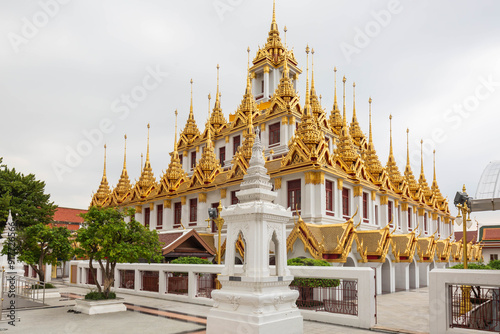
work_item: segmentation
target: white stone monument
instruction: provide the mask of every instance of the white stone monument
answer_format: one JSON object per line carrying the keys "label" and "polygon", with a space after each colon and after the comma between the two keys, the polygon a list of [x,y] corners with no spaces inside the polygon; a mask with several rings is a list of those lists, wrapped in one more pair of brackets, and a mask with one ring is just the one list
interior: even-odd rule
{"label": "white stone monument", "polygon": [[[22,276],[24,273],[24,267],[21,262],[17,261],[17,257],[12,254],[9,262],[9,255],[0,255],[0,270],[2,266],[6,273],[11,274],[17,274]],[[1,234],[0,245],[0,252],[8,241],[9,237],[13,238],[17,235],[17,230],[16,225],[12,217],[10,209],[8,217],[3,233]]]}
{"label": "white stone monument", "polygon": [[[240,203],[222,210],[221,214],[227,225],[227,243],[224,269],[219,278],[223,288],[212,291],[212,297],[215,302],[209,313],[207,321],[207,334],[242,333],[274,334],[283,333],[290,334],[303,333],[303,319],[295,303],[298,297],[298,291],[289,289],[289,285],[293,279],[287,267],[286,246],[286,224],[292,215],[290,210],[271,202],[278,196],[272,189],[263,156],[263,147],[259,138],[259,131],[257,127],[255,142],[253,146],[249,167],[237,194]],[[245,247],[243,272],[235,272],[235,244],[241,234]],[[269,259],[271,241],[274,242],[275,268],[271,271]]]}

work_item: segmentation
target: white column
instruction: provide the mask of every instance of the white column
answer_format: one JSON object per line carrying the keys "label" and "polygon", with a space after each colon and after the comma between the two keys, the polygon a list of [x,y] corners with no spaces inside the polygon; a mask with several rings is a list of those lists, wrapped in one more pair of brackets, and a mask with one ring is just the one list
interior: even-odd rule
{"label": "white column", "polygon": [[266,102],[269,100],[269,68],[270,67],[266,66],[264,68],[264,96],[263,101]]}
{"label": "white column", "polygon": [[[408,208],[407,204],[403,204],[401,210],[401,228],[403,233],[408,233]],[[405,209],[407,210],[404,210]]]}
{"label": "white column", "polygon": [[152,209],[150,209],[150,210],[149,229],[151,230],[155,230],[157,225],[157,218],[156,214],[157,210],[155,202],[154,204],[153,202]]}
{"label": "white column", "polygon": [[[381,199],[381,204],[379,207],[379,220],[380,226],[381,228],[385,227],[388,223],[388,207],[387,203],[386,202],[382,202],[382,200]],[[382,204],[382,203],[386,203],[386,204]]]}

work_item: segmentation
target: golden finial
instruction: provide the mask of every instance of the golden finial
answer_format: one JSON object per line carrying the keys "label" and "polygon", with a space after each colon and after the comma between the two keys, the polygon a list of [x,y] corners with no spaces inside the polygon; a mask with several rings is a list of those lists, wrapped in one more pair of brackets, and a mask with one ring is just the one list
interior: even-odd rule
{"label": "golden finial", "polygon": [[208,116],[210,119],[210,105],[211,95],[209,92],[208,97]]}
{"label": "golden finial", "polygon": [[177,123],[178,112],[176,108],[175,113],[175,136],[174,147],[174,151],[177,151],[177,130],[178,132]]}
{"label": "golden finial", "polygon": [[143,170],[143,154],[141,151],[141,166],[140,170],[141,168],[141,174]]}
{"label": "golden finial", "polygon": [[343,123],[345,128],[347,126],[346,121],[346,113],[345,96],[345,88],[346,78],[347,77],[343,76]]}
{"label": "golden finial", "polygon": [[275,11],[275,0],[273,0],[273,12],[272,23],[275,24],[276,24]]}
{"label": "golden finial", "polygon": [[322,97],[321,93],[319,97],[320,101],[320,106],[322,103]]}
{"label": "golden finial", "polygon": [[248,73],[249,71],[250,65],[249,67],[250,61],[250,48],[248,45],[247,50],[247,69]]}
{"label": "golden finial", "polygon": [[126,144],[127,136],[125,133],[124,137],[125,141],[124,150],[124,163],[123,168],[126,169]]}
{"label": "golden finial", "polygon": [[463,186],[462,192],[465,193],[466,193],[466,187],[464,183]]}
{"label": "golden finial", "polygon": [[424,173],[423,164],[423,139],[421,139],[421,175],[425,174]]}
{"label": "golden finial", "polygon": [[355,82],[353,82],[353,123],[356,119],[356,115],[355,102]]}
{"label": "golden finial", "polygon": [[193,111],[193,81],[191,78],[190,82],[191,86],[191,96],[190,101],[191,99],[190,106],[190,113],[189,118],[194,118]]}
{"label": "golden finial", "polygon": [[337,75],[336,77],[337,70],[335,66],[334,68],[334,105],[337,105],[337,90],[336,86],[337,80]]}
{"label": "golden finial", "polygon": [[309,75],[308,77],[309,71],[309,67],[308,58],[310,50],[309,46],[307,45],[305,50],[306,52],[306,76],[306,90],[305,113],[307,114],[310,108],[310,100],[309,81]]}
{"label": "golden finial", "polygon": [[436,172],[435,157],[436,152],[437,151],[433,150],[433,175],[434,173],[433,177],[433,181],[435,182],[437,181],[436,178]]}
{"label": "golden finial", "polygon": [[368,101],[369,103],[369,144],[371,144],[373,143],[372,134],[372,116],[371,105],[372,101],[371,96]]}
{"label": "golden finial", "polygon": [[407,155],[407,167],[411,166],[410,165],[409,149],[409,128],[407,128]]}
{"label": "golden finial", "polygon": [[104,146],[104,163],[103,176],[106,176],[106,149],[107,147],[105,143]]}
{"label": "golden finial", "polygon": [[311,91],[315,90],[314,89],[314,48],[311,49],[312,58],[311,75],[312,75],[311,78]]}
{"label": "golden finial", "polygon": [[286,24],[284,27],[284,35],[285,49],[287,46],[286,37],[287,29]]}
{"label": "golden finial", "polygon": [[149,133],[150,125],[148,122],[147,127],[148,131],[147,140],[147,149],[146,162],[148,162],[150,157],[149,154]]}
{"label": "golden finial", "polygon": [[390,123],[390,156],[393,156],[393,152],[392,139],[392,113],[389,117]]}

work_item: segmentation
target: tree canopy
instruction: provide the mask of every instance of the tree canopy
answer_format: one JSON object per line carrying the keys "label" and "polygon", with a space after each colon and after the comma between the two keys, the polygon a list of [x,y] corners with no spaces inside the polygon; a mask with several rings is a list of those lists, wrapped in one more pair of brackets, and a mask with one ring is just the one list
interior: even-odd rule
{"label": "tree canopy", "polygon": [[10,209],[19,230],[28,226],[33,225],[38,223],[47,224],[53,221],[53,216],[57,207],[54,203],[50,201],[50,195],[45,193],[45,182],[36,179],[34,174],[25,175],[16,171],[15,168],[9,169],[6,165],[2,164],[2,159],[0,156],[0,229],[4,228]]}
{"label": "tree canopy", "polygon": [[[149,262],[158,262],[162,259],[161,254],[161,248],[158,236],[155,230],[151,231],[140,224],[134,217],[135,210],[130,209],[125,212],[122,212],[115,208],[103,208],[92,206],[87,213],[81,215],[85,221],[83,227],[78,230],[76,241],[80,244],[76,251],[77,255],[89,258],[89,266],[99,293],[103,293],[106,299],[108,298],[110,290],[114,283],[114,270],[117,263],[129,263],[138,262],[139,259],[143,259]],[[94,272],[93,261],[98,262],[103,275],[103,282],[98,282]],[[127,216],[129,222],[124,221]]]}
{"label": "tree canopy", "polygon": [[57,227],[51,228],[50,226],[40,223],[26,227],[18,231],[13,244],[9,243],[4,244],[2,251],[3,254],[10,254],[14,253],[18,256],[18,260],[26,263],[31,266],[34,271],[38,274],[39,280],[43,282],[45,277],[45,273],[43,269],[44,264],[56,265],[59,261],[68,261],[72,255],[72,250],[71,243],[69,239],[70,235],[70,231],[64,227]]}

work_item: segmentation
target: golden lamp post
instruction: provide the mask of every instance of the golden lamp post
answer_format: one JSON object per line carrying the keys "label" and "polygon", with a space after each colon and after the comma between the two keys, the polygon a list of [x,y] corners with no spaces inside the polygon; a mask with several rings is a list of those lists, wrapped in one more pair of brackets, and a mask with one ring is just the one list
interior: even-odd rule
{"label": "golden lamp post", "polygon": [[217,255],[217,264],[221,264],[221,231],[224,224],[224,219],[220,217],[220,212],[221,214],[222,208],[221,201],[219,201],[219,206],[216,208],[209,208],[208,210],[209,216],[209,220],[210,220],[214,221],[217,227],[218,233]]}
{"label": "golden lamp post", "polygon": [[467,269],[467,234],[466,236],[467,228],[471,227],[472,223],[470,217],[470,211],[471,213],[470,205],[468,205],[470,199],[467,195],[465,185],[464,185],[461,193],[457,192],[454,203],[458,210],[458,214],[456,218],[456,221],[459,227],[463,222],[463,239],[462,237],[463,245],[463,261],[464,269]]}

